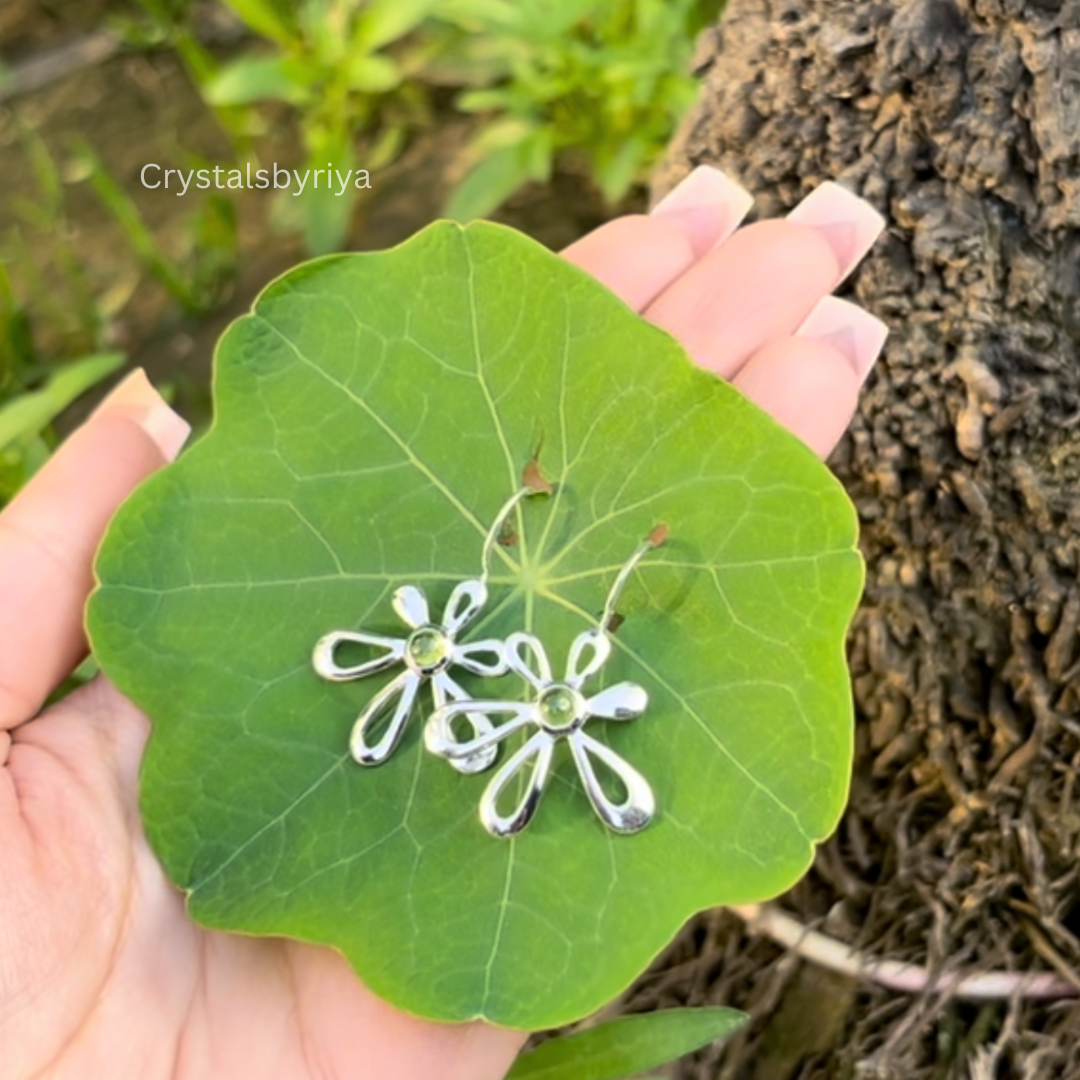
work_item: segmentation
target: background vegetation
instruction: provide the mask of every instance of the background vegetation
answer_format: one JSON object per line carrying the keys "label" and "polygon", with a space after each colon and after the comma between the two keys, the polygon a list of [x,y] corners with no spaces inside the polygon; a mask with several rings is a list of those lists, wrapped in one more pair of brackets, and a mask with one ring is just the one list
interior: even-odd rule
{"label": "background vegetation", "polygon": [[[0,501],[9,498],[45,460],[79,395],[137,361],[198,420],[206,418],[209,355],[220,328],[273,275],[308,254],[385,245],[384,231],[372,227],[381,193],[404,180],[418,158],[429,188],[404,207],[389,242],[396,242],[439,214],[463,219],[562,204],[561,243],[619,209],[643,204],[644,181],[695,94],[690,62],[695,35],[719,13],[720,0],[134,0],[127,3],[15,0],[0,16],[0,139],[6,163],[0,172],[0,218]],[[140,183],[141,166],[149,162],[182,169],[273,166],[368,171],[370,189],[349,185],[342,196],[308,185],[305,191],[191,191],[180,200]],[[115,85],[136,81],[143,100]]]}

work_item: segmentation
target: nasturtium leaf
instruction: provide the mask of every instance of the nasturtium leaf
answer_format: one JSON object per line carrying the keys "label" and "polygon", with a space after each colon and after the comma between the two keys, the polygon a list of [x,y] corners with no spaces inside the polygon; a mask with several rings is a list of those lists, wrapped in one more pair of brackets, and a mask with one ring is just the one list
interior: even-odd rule
{"label": "nasturtium leaf", "polygon": [[[696,910],[771,897],[798,879],[843,809],[850,768],[853,711],[842,643],[862,582],[854,512],[839,485],[805,447],[587,275],[516,232],[489,224],[436,223],[393,251],[324,257],[285,274],[223,336],[215,362],[215,424],[204,438],[140,489],[117,514],[100,552],[87,625],[102,668],[153,720],[142,773],[141,806],[150,842],[201,924],[335,945],[376,993],[414,1014],[450,1021],[479,1017],[526,1030],[556,1026],[585,1016],[622,991]],[[571,640],[595,622],[618,569],[656,524],[670,528],[668,543],[644,557],[622,595],[613,655],[588,691],[629,679],[648,690],[648,712],[630,723],[591,720],[588,730],[648,777],[658,805],[656,821],[632,837],[609,833],[593,812],[564,745],[532,825],[508,841],[482,829],[476,807],[492,773],[464,776],[422,747],[429,688],[396,753],[380,767],[360,767],[347,752],[353,721],[396,670],[346,683],[323,682],[311,667],[314,642],[334,629],[403,635],[390,598],[400,585],[420,585],[439,614],[456,582],[478,575],[483,535],[534,457],[556,491],[523,502],[493,559],[490,600],[465,640],[536,633],[561,675]],[[469,692],[492,699],[521,696],[520,679],[466,677]]]}
{"label": "nasturtium leaf", "polygon": [[731,1034],[748,1020],[746,1014],[722,1006],[697,1008],[675,1008],[622,1017],[548,1041],[520,1056],[508,1074],[506,1080],[622,1080],[677,1059]]}

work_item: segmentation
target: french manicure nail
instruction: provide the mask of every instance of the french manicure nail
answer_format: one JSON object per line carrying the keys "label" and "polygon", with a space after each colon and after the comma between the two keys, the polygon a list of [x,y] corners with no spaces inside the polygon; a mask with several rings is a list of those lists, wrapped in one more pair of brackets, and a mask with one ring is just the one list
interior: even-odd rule
{"label": "french manicure nail", "polygon": [[829,181],[821,185],[812,192],[789,213],[788,220],[811,227],[824,237],[834,252],[841,268],[840,281],[847,276],[870,249],[885,227],[885,219],[867,202],[835,182]]}
{"label": "french manicure nail", "polygon": [[682,227],[690,239],[697,255],[703,254],[732,233],[746,215],[753,203],[753,196],[716,167],[708,165],[699,165],[652,208],[651,215],[668,218]]}
{"label": "french manicure nail", "polygon": [[114,410],[126,413],[135,420],[158,446],[166,460],[171,461],[175,459],[191,431],[190,425],[171,409],[150,383],[143,369],[136,369],[117,385],[103,400],[94,411],[94,415]]}
{"label": "french manicure nail", "polygon": [[881,352],[888,334],[886,324],[857,305],[830,295],[818,302],[796,332],[796,336],[823,341],[838,349],[850,362],[861,380],[865,380]]}

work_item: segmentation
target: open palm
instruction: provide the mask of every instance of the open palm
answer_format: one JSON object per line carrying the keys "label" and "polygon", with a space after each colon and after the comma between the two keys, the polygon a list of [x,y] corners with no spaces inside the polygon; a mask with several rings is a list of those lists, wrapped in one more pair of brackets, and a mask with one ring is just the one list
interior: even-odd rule
{"label": "open palm", "polygon": [[[370,994],[333,950],[277,939],[257,939],[202,930],[187,919],[182,896],[167,882],[143,836],[137,809],[137,775],[149,726],[145,718],[101,677],[42,713],[42,703],[85,653],[81,613],[91,586],[92,555],[115,508],[141,480],[177,453],[188,431],[138,372],[121,385],[0,517],[0,1080],[46,1077],[229,1080],[344,1078],[484,1080],[503,1076],[525,1035],[480,1024],[441,1026],[404,1015]],[[823,455],[831,449],[851,417],[857,393],[884,339],[883,327],[855,306],[827,296],[867,250],[881,227],[876,214],[832,184],[818,190],[790,219],[737,228],[750,200],[713,170],[700,170],[650,216],[618,218],[564,253],[681,341],[699,363],[728,379]]]}

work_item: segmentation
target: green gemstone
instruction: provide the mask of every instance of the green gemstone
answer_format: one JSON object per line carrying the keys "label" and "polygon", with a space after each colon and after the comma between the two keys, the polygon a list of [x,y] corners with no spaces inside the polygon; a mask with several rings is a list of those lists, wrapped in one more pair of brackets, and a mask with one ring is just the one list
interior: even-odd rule
{"label": "green gemstone", "polygon": [[446,635],[436,627],[422,627],[414,632],[408,640],[407,649],[409,658],[417,668],[428,671],[438,668],[447,658],[449,651],[449,642]]}
{"label": "green gemstone", "polygon": [[550,730],[560,731],[570,729],[578,719],[582,709],[582,704],[579,695],[569,687],[555,686],[543,692],[538,703],[543,725]]}

